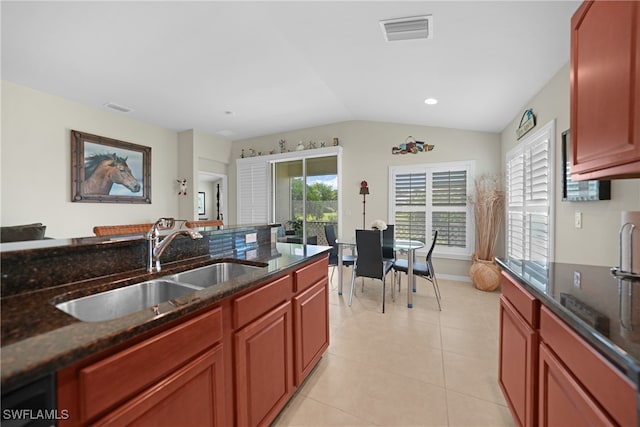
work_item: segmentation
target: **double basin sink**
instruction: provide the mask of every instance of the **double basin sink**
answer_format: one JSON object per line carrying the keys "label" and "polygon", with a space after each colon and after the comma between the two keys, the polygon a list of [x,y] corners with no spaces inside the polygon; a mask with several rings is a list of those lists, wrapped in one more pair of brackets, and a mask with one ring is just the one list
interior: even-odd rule
{"label": "double basin sink", "polygon": [[200,290],[264,268],[250,265],[228,262],[221,262],[152,280],[59,303],[55,307],[80,320],[88,322],[96,322],[116,319],[125,315],[149,308],[157,310],[159,303],[170,302],[176,298],[182,297]]}

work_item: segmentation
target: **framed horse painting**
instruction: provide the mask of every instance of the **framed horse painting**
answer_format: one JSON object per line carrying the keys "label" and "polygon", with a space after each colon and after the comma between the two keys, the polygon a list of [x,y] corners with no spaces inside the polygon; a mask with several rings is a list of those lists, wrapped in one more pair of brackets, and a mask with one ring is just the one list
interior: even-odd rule
{"label": "framed horse painting", "polygon": [[72,179],[72,202],[132,203],[151,203],[151,148],[144,146],[77,131],[71,129]]}

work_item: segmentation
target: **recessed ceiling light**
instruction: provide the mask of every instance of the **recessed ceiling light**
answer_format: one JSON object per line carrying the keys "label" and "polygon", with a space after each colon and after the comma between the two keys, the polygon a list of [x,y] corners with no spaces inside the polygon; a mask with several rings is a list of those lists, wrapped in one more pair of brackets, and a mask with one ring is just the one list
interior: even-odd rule
{"label": "recessed ceiling light", "polygon": [[234,111],[228,110],[226,111],[224,111],[225,116],[226,115],[230,115],[229,116],[235,115]]}
{"label": "recessed ceiling light", "polygon": [[423,102],[428,105],[434,105],[438,103],[438,100],[434,98],[428,98]]}

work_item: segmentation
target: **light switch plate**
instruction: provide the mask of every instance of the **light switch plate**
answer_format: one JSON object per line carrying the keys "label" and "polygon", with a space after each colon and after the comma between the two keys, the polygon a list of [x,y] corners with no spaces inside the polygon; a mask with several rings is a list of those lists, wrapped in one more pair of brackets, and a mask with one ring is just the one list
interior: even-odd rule
{"label": "light switch plate", "polygon": [[581,273],[577,271],[574,271],[573,279],[575,288],[581,288]]}
{"label": "light switch plate", "polygon": [[575,219],[574,217],[575,224],[575,228],[582,228],[582,212],[575,212]]}

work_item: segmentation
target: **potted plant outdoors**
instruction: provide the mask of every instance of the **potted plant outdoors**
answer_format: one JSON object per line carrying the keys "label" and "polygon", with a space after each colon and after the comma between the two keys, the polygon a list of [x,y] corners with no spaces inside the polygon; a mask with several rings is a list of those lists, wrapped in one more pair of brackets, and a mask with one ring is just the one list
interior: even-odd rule
{"label": "potted plant outdoors", "polygon": [[500,180],[497,176],[485,174],[475,179],[475,195],[469,198],[474,207],[475,227],[475,251],[472,256],[472,262],[469,273],[475,288],[485,291],[494,291],[500,284],[500,270],[494,260],[496,244],[504,212],[505,200],[505,193],[502,189]]}
{"label": "potted plant outdoors", "polygon": [[298,218],[296,219],[287,221],[287,224],[293,229],[296,236],[300,236],[301,238],[303,231],[303,222],[302,218]]}

